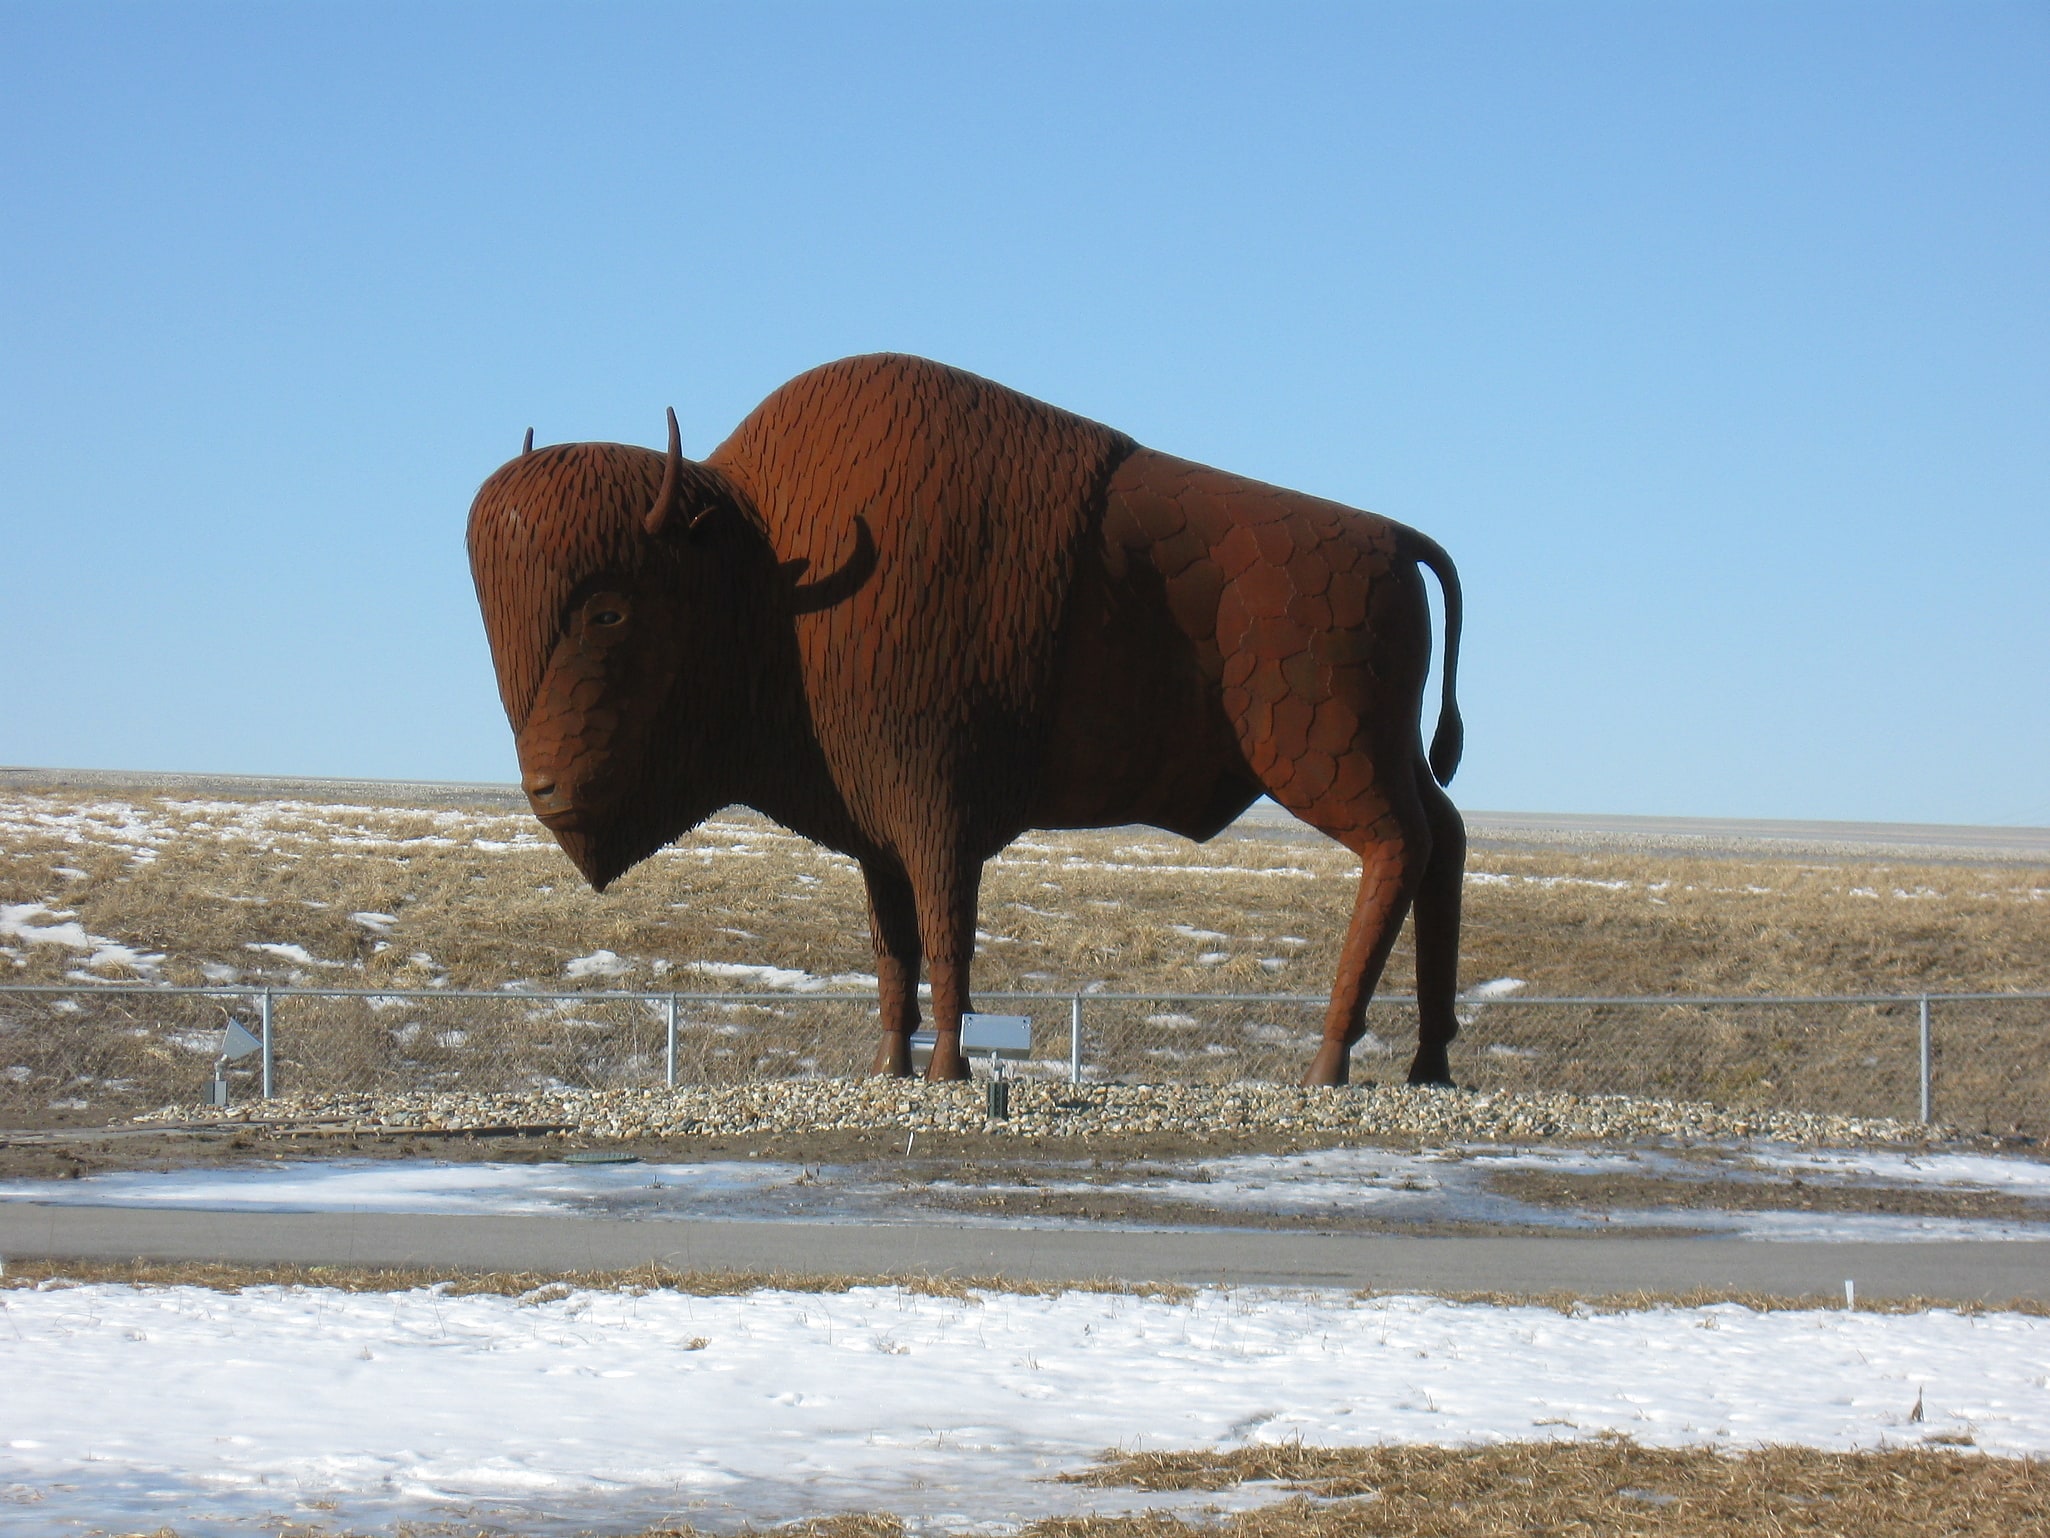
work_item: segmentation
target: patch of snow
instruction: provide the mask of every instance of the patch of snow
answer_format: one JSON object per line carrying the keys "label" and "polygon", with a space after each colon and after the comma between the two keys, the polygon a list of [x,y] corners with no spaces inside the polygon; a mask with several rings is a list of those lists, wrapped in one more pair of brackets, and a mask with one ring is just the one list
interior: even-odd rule
{"label": "patch of snow", "polygon": [[1051,864],[1060,870],[1157,875],[1235,875],[1316,880],[1317,872],[1293,866],[1253,867],[1230,865],[1212,865],[1169,860],[1134,862],[1088,860],[1078,856],[1064,856],[1056,862],[1013,858],[1007,853],[992,857],[988,866],[1044,868]]}
{"label": "patch of snow", "polygon": [[1537,875],[1473,871],[1464,874],[1465,883],[1471,885],[1528,885],[1546,889],[1566,887],[1584,887],[1612,891],[1628,890],[1635,884],[1628,879],[1610,879],[1556,875]]}
{"label": "patch of snow", "polygon": [[1187,939],[1206,941],[1226,941],[1231,937],[1221,932],[1195,928],[1184,924],[1175,924],[1170,926],[1173,932]]}
{"label": "patch of snow", "polygon": [[[165,959],[164,954],[144,952],[106,937],[88,933],[71,912],[55,911],[40,903],[0,905],[0,937],[31,944],[57,944],[69,949],[92,952],[82,965],[88,969],[123,968],[153,979]],[[73,970],[66,974],[69,979],[101,984],[112,980]],[[34,922],[40,915],[56,922],[41,924]]]}
{"label": "patch of snow", "polygon": [[1503,977],[1477,984],[1464,992],[1461,997],[1471,1000],[1484,1000],[1511,996],[1527,986],[1524,980],[1510,977]]}
{"label": "patch of snow", "polygon": [[2038,1158],[1965,1153],[1908,1153],[1879,1150],[1817,1150],[1785,1151],[1766,1149],[1750,1151],[1748,1158],[1758,1165],[1801,1173],[1858,1177],[1891,1185],[1932,1185],[1957,1188],[2003,1191],[2022,1196],[2050,1197],[2050,1163]]}
{"label": "patch of snow", "polygon": [[249,951],[272,956],[278,959],[302,965],[331,968],[342,967],[344,962],[324,960],[313,956],[297,943],[264,942],[245,942],[244,948]]}
{"label": "patch of snow", "polygon": [[574,958],[565,965],[565,974],[571,978],[602,977],[618,977],[626,975],[633,970],[634,963],[624,959],[608,949],[601,948],[590,955]]}
{"label": "patch of snow", "polygon": [[[803,970],[753,964],[694,961],[686,964],[688,969],[708,977],[753,984],[773,990],[806,993],[821,992],[831,988],[874,988],[878,986],[877,976],[870,974],[837,974],[822,978]],[[928,984],[921,986],[921,995],[929,989]]]}
{"label": "patch of snow", "polygon": [[[79,950],[91,949],[94,941],[71,915],[52,911],[40,903],[0,905],[0,935],[32,944],[56,944]],[[40,915],[59,921],[40,925],[33,921]]]}

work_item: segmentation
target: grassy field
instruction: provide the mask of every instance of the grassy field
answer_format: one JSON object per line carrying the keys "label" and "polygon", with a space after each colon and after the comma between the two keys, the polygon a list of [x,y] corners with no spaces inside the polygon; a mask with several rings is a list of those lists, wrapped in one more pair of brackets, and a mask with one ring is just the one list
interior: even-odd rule
{"label": "grassy field", "polygon": [[[691,1073],[729,1075],[851,1072],[866,1059],[872,1025],[867,1005],[802,1006],[805,992],[861,990],[874,971],[855,866],[743,812],[721,816],[595,897],[531,818],[511,812],[16,791],[0,795],[0,964],[10,982],[76,985],[75,998],[0,1002],[0,1098],[113,1106],[195,1096],[223,1018],[219,1003],[92,999],[109,982],[381,988],[562,988],[753,992],[761,1002],[693,1012]],[[1469,858],[1462,970],[1465,985],[1518,979],[1521,995],[1898,993],[2030,990],[2050,984],[2050,868],[1646,856],[1587,850],[1482,847]],[[1358,867],[1325,839],[1223,838],[1206,845],[1126,830],[1029,835],[987,866],[976,976],[979,991],[1143,993],[1150,1002],[1090,1004],[1091,1059],[1099,1073],[1126,1079],[1293,1078],[1320,1024],[1316,1006],[1177,1004],[1167,994],[1323,994],[1330,984]],[[1454,1059],[1462,1082],[1910,1116],[1916,1107],[1913,1010],[1819,1007],[1743,1011],[1539,1009],[1508,1004],[1477,1009]],[[326,1070],[365,1085],[476,1081],[484,1072],[602,1084],[654,1072],[661,1026],[643,1007],[388,1002],[379,1010],[290,1000],[296,1031],[327,1033]],[[1937,1036],[1940,1117],[1974,1130],[2041,1130],[2050,1081],[2050,1004],[1945,1005]],[[1414,1027],[1403,1008],[1385,1007],[1357,1057],[1362,1078],[1399,1077]],[[1412,982],[1406,935],[1382,987],[1399,994]]]}

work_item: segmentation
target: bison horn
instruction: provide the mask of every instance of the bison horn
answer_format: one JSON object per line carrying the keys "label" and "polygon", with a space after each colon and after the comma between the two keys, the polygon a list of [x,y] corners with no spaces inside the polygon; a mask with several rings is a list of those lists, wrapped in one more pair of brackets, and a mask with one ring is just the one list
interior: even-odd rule
{"label": "bison horn", "polygon": [[531,454],[533,447],[534,430],[530,426],[525,433],[521,452],[523,456]]}
{"label": "bison horn", "polygon": [[653,504],[644,521],[647,532],[651,535],[659,535],[678,508],[681,498],[683,476],[682,472],[683,460],[679,425],[673,408],[667,410],[668,442],[663,479]]}

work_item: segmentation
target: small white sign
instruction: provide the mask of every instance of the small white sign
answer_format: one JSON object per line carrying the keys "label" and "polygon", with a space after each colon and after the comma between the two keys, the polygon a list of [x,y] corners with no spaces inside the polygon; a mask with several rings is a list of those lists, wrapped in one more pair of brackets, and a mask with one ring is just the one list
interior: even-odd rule
{"label": "small white sign", "polygon": [[220,1057],[220,1061],[233,1061],[261,1050],[261,1040],[232,1018],[227,1023]]}
{"label": "small white sign", "polygon": [[969,1013],[962,1016],[961,1047],[962,1052],[1021,1059],[1029,1057],[1031,1044],[1031,1016]]}
{"label": "small white sign", "polygon": [[[962,1016],[960,1051],[965,1056],[996,1057],[1006,1059],[1024,1059],[1030,1057],[1031,1037],[1031,1016],[966,1013]],[[911,1052],[918,1057],[929,1055],[935,1043],[935,1030],[927,1028],[913,1033],[910,1039]]]}

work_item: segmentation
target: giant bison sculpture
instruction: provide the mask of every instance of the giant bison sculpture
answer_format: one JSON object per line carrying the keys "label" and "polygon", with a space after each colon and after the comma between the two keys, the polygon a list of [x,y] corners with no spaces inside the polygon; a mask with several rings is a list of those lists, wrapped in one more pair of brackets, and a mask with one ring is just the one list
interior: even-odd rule
{"label": "giant bison sculpture", "polygon": [[[966,1077],[957,1037],[969,993],[981,865],[1024,830],[1145,824],[1205,841],[1263,793],[1360,855],[1362,873],[1318,1049],[1303,1082],[1340,1085],[1401,921],[1413,910],[1420,1031],[1411,1082],[1448,1083],[1465,834],[1444,791],[1462,749],[1454,689],[1461,597],[1453,563],[1432,539],[1387,519],[1147,449],[1118,432],[952,367],[883,354],[828,363],[779,387],[704,461],[684,458],[672,410],[667,453],[606,442],[529,446],[485,481],[469,514],[468,552],[530,805],[597,890],[721,808],[739,802],[860,863],[868,895],[883,1027],[875,1071],[908,1074],[922,962],[930,971],[935,1079]],[[1419,728],[1432,640],[1422,565],[1444,588],[1446,649],[1438,725],[1427,757]]]}

